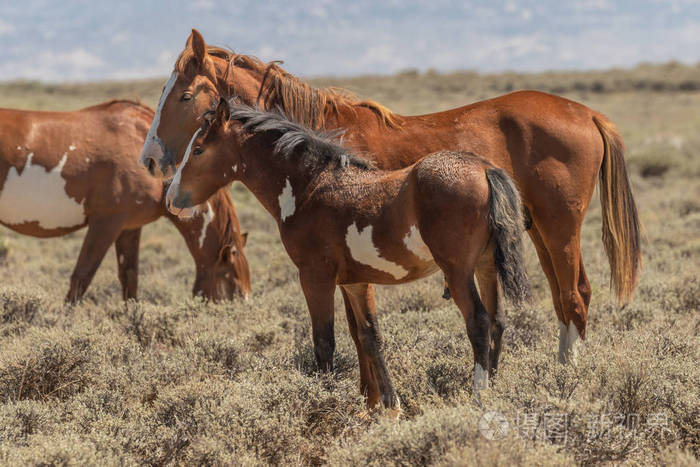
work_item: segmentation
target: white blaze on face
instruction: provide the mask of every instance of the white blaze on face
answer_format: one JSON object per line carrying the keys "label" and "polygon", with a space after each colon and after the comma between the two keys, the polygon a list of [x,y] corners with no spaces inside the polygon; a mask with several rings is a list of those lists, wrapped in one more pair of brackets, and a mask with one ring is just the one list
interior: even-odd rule
{"label": "white blaze on face", "polygon": [[68,149],[70,150],[68,151],[73,151],[77,148],[76,147],[74,144],[70,144],[72,145],[69,145]]}
{"label": "white blaze on face", "polygon": [[157,134],[160,122],[161,114],[164,104],[173,88],[177,78],[177,72],[174,71],[166,83],[151,125],[149,129],[139,161],[142,165],[145,161],[146,157],[150,156],[151,157],[158,161],[164,156],[162,149],[162,142]]}
{"label": "white blaze on face", "polygon": [[183,167],[185,167],[189,159],[193,144],[195,140],[201,131],[201,127],[195,133],[191,139],[186,150],[184,157],[169,187],[166,196],[167,201],[168,199],[168,206],[170,206],[171,202],[176,198],[179,192],[179,188],[181,180]]}
{"label": "white blaze on face", "polygon": [[281,221],[285,221],[286,218],[292,216],[295,211],[295,198],[293,194],[293,190],[289,178],[287,178],[286,183],[281,193],[278,198],[280,209],[280,217]]}
{"label": "white blaze on face", "polygon": [[381,257],[379,251],[374,244],[372,238],[372,233],[373,227],[370,225],[359,231],[355,222],[347,228],[346,243],[350,251],[352,258],[359,263],[369,266],[376,270],[388,273],[396,279],[404,278],[410,272],[401,266],[386,259]]}
{"label": "white blaze on face", "polygon": [[86,219],[83,206],[83,202],[79,203],[68,195],[66,191],[66,180],[62,177],[61,173],[67,161],[67,154],[63,155],[57,166],[50,170],[38,165],[32,165],[33,153],[29,153],[21,175],[16,167],[10,167],[0,197],[0,221],[10,225],[37,222],[40,227],[47,229],[68,228],[83,224]]}
{"label": "white blaze on face", "polygon": [[433,258],[428,246],[424,243],[418,229],[415,225],[412,225],[409,231],[403,240],[408,250],[414,254],[417,257],[426,262],[432,262]]}
{"label": "white blaze on face", "polygon": [[200,235],[199,239],[199,243],[200,249],[203,248],[204,242],[206,238],[207,228],[214,218],[214,212],[209,202],[206,202],[207,210],[202,213],[203,221],[202,229]]}

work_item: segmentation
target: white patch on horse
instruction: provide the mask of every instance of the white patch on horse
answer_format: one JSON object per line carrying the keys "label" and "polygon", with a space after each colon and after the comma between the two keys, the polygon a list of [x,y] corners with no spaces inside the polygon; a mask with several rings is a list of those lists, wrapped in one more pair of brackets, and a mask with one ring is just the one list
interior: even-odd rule
{"label": "white patch on horse", "polygon": [[166,200],[172,201],[177,195],[179,191],[179,186],[181,181],[182,173],[183,168],[185,167],[189,159],[193,144],[198,135],[201,131],[201,128],[194,133],[189,143],[182,161],[168,189],[166,196]]}
{"label": "white patch on horse", "polygon": [[561,322],[559,323],[560,327],[559,360],[562,363],[570,362],[576,359],[581,342],[579,333],[573,321],[570,321],[568,328],[565,324]]}
{"label": "white patch on horse", "polygon": [[558,356],[559,362],[563,364],[566,363],[566,353],[568,337],[568,333],[566,324],[560,321],[559,322],[559,349]]}
{"label": "white patch on horse", "polygon": [[214,218],[214,212],[209,202],[206,203],[207,209],[203,214],[202,212],[203,222],[202,228],[199,239],[199,243],[200,249],[203,248],[204,242],[206,238],[207,229],[209,225]]}
{"label": "white patch on horse", "polygon": [[86,218],[84,211],[83,202],[79,203],[68,195],[66,191],[66,180],[62,177],[61,173],[67,161],[67,154],[63,155],[57,166],[50,170],[38,165],[32,165],[33,153],[29,153],[21,175],[16,167],[10,167],[0,197],[0,220],[6,224],[15,225],[33,222],[37,222],[40,227],[47,229],[68,228],[83,224]]}
{"label": "white patch on horse", "polygon": [[16,146],[18,147],[15,149],[20,150],[22,149],[21,146]]}
{"label": "white patch on horse", "polygon": [[118,260],[120,265],[124,263],[125,259],[124,255],[122,254],[120,254]]}
{"label": "white patch on horse", "polygon": [[86,163],[89,163],[90,161],[89,157],[86,157],[85,160]]}
{"label": "white patch on horse", "polygon": [[70,144],[72,145],[69,145],[68,149],[70,150],[68,151],[73,151],[77,148],[76,147],[74,144]]}
{"label": "white patch on horse", "polygon": [[238,168],[237,164],[236,164],[232,166],[232,169],[235,174],[237,171],[237,166]]}
{"label": "white patch on horse", "polygon": [[294,214],[296,206],[295,205],[296,200],[293,194],[293,190],[290,181],[287,177],[285,185],[281,193],[278,198],[279,202],[280,210],[280,219],[284,222],[286,218],[291,216]]}
{"label": "white patch on horse", "polygon": [[580,335],[573,321],[570,321],[569,326],[568,333],[567,346],[567,350],[569,357],[569,359],[573,361],[577,358],[580,345],[581,344]]}
{"label": "white patch on horse", "polygon": [[164,155],[162,150],[161,141],[157,134],[160,122],[161,114],[164,104],[173,88],[177,79],[177,72],[173,71],[164,88],[153,120],[148,132],[142,152],[139,161],[143,163],[147,154],[155,158],[158,162]]}
{"label": "white patch on horse", "polygon": [[372,267],[372,268],[392,275],[396,280],[404,277],[410,273],[406,269],[399,265],[381,257],[379,251],[374,244],[372,238],[372,232],[373,228],[370,224],[360,231],[355,222],[347,228],[346,241],[352,258],[359,263]]}
{"label": "white patch on horse", "polygon": [[473,386],[473,395],[475,400],[478,400],[478,396],[480,391],[488,388],[488,375],[486,370],[477,362],[474,367]]}
{"label": "white patch on horse", "polygon": [[428,246],[424,243],[418,229],[415,225],[412,225],[409,231],[404,238],[404,243],[409,251],[413,253],[417,257],[426,262],[432,262],[433,258]]}

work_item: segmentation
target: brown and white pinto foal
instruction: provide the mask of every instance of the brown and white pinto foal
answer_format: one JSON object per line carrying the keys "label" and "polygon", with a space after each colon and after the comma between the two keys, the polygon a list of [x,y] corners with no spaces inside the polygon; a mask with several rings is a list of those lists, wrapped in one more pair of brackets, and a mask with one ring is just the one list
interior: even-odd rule
{"label": "brown and white pinto foal", "polygon": [[46,112],[0,109],[0,223],[21,234],[43,238],[61,236],[87,226],[87,231],[65,300],[75,302],[82,297],[109,247],[115,244],[124,299],[136,298],[137,292],[139,243],[141,227],[165,215],[172,221],[184,238],[197,266],[193,293],[212,299],[232,298],[235,292],[245,296],[250,290],[248,265],[243,250],[244,241],[231,198],[226,189],[218,190],[205,204],[204,212],[191,221],[184,221],[168,213],[162,200],[168,186],[150,177],[137,163],[137,156],[154,115],[150,108],[128,101],[111,101],[74,112]]}
{"label": "brown and white pinto foal", "polygon": [[522,216],[519,193],[507,175],[482,159],[466,153],[442,152],[430,155],[410,167],[394,171],[373,170],[369,162],[277,113],[264,112],[242,105],[230,106],[222,99],[211,122],[196,132],[167,193],[166,202],[172,213],[195,206],[220,187],[238,179],[245,184],[278,222],[282,242],[297,268],[311,317],[316,359],[321,370],[331,370],[334,347],[333,324],[334,289],[338,284],[349,298],[353,314],[348,314],[348,323],[357,348],[361,374],[361,388],[372,408],[380,399],[386,408],[399,409],[399,403],[385,366],[373,300],[368,302],[373,283],[398,284],[412,281],[442,269],[452,286],[452,297],[464,316],[474,355],[474,396],[488,382],[490,317],[482,305],[474,280],[476,264],[488,262],[496,270],[506,296],[519,303],[528,291],[521,253]]}

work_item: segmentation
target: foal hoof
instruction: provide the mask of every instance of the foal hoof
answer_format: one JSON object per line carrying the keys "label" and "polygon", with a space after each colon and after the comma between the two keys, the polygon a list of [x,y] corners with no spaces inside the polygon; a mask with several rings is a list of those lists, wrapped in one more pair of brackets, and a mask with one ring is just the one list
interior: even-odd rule
{"label": "foal hoof", "polygon": [[442,298],[446,300],[450,300],[451,298],[451,294],[449,288],[450,287],[445,287],[444,290],[442,297]]}
{"label": "foal hoof", "polygon": [[397,405],[396,407],[390,408],[386,408],[383,413],[384,416],[393,420],[397,420],[399,419],[402,412],[401,406]]}

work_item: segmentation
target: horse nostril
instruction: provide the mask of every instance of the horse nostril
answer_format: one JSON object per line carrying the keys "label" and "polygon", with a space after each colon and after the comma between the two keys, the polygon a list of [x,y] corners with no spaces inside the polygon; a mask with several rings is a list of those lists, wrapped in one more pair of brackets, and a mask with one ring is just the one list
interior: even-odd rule
{"label": "horse nostril", "polygon": [[148,169],[149,173],[153,176],[155,176],[155,161],[153,158],[149,158],[148,163]]}

